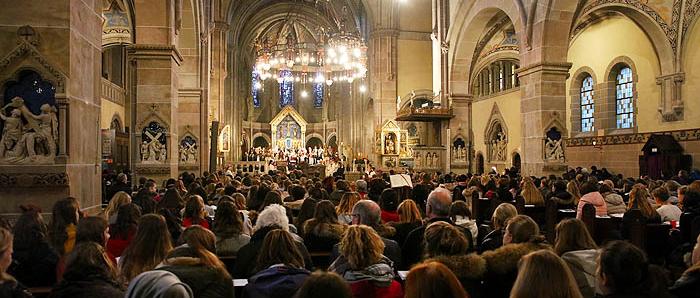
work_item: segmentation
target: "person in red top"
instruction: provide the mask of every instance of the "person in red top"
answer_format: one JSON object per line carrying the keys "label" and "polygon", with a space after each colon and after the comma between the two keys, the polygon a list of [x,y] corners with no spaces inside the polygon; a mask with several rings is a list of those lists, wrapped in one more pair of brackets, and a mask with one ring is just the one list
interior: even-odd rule
{"label": "person in red top", "polygon": [[107,242],[106,247],[106,251],[110,254],[116,257],[120,257],[125,249],[129,246],[133,239],[137,229],[137,224],[141,214],[140,208],[136,205],[131,203],[129,204],[123,205],[118,209],[116,223],[109,226],[109,229],[111,236]]}
{"label": "person in red top", "polygon": [[207,229],[210,229],[210,224],[207,218],[207,211],[206,213],[204,202],[201,196],[197,195],[193,195],[187,202],[185,207],[184,218],[182,224],[183,227],[186,228],[193,225],[199,225]]}
{"label": "person in red top", "polygon": [[400,219],[397,211],[398,201],[398,194],[396,190],[388,188],[384,190],[380,197],[381,217],[382,223],[394,222],[398,222]]}

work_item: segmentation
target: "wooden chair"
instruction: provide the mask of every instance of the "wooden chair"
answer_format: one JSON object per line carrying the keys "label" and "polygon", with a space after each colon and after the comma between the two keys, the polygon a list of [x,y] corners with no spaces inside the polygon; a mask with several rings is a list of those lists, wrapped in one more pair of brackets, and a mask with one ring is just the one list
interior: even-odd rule
{"label": "wooden chair", "polygon": [[219,259],[225,266],[230,275],[231,274],[233,273],[233,269],[235,265],[236,259],[238,257],[234,256],[220,256]]}
{"label": "wooden chair", "polygon": [[587,228],[590,235],[591,235],[595,238],[596,233],[595,232],[595,228],[596,214],[595,207],[591,204],[585,204],[582,209],[581,220],[583,221]]}
{"label": "wooden chair", "polygon": [[313,262],[315,269],[322,270],[326,270],[334,260],[331,259],[332,253],[333,252],[327,251],[320,252],[318,251],[316,252],[311,252],[309,253]]}
{"label": "wooden chair", "polygon": [[639,209],[632,209],[627,211],[623,217],[621,229],[623,238],[627,240],[641,249],[645,249],[645,230],[646,220]]}
{"label": "wooden chair", "polygon": [[559,208],[564,207],[571,207],[567,205],[559,205],[557,201],[551,200],[547,200],[545,204],[544,211],[544,218],[546,238],[549,243],[555,243],[556,233],[555,229],[557,224],[563,219],[568,218],[575,218],[577,213],[566,211]]}
{"label": "wooden chair", "polygon": [[35,287],[31,288],[28,288],[28,291],[36,298],[49,297],[50,293],[51,293],[52,287]]}

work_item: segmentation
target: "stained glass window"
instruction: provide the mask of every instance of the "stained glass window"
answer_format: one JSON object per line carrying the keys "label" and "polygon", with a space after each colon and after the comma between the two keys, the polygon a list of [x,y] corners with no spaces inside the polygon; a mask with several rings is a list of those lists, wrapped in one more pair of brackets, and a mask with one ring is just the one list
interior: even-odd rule
{"label": "stained glass window", "polygon": [[594,130],[594,101],[593,80],[591,76],[587,76],[582,82],[580,93],[581,124],[581,132],[590,132]]}
{"label": "stained glass window", "polygon": [[253,103],[254,108],[258,108],[261,106],[260,95],[259,93],[262,86],[260,80],[258,72],[255,69],[252,73],[251,92]]}
{"label": "stained glass window", "polygon": [[632,70],[628,67],[623,67],[619,72],[617,76],[616,89],[616,128],[632,128],[634,125],[634,102],[633,87]]}
{"label": "stained glass window", "polygon": [[316,83],[313,85],[314,107],[319,108],[323,107],[324,91],[324,87],[323,83]]}
{"label": "stained glass window", "polygon": [[280,85],[280,107],[284,107],[290,105],[294,105],[294,79],[290,70],[281,70],[278,77],[282,78]]}

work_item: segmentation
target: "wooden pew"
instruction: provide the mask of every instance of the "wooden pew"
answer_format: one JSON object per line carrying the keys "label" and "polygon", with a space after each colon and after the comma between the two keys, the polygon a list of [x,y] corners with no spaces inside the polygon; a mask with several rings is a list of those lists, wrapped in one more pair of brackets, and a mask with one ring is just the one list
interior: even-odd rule
{"label": "wooden pew", "polygon": [[325,251],[321,252],[311,252],[309,253],[313,262],[315,269],[320,270],[326,270],[334,260],[331,259],[332,253],[333,252],[328,251]]}
{"label": "wooden pew", "polygon": [[233,269],[235,265],[236,259],[238,257],[234,256],[219,256],[219,258],[225,266],[229,274],[233,275]]}
{"label": "wooden pew", "polygon": [[49,297],[50,293],[51,293],[52,287],[35,287],[31,288],[28,288],[28,291],[36,298]]}

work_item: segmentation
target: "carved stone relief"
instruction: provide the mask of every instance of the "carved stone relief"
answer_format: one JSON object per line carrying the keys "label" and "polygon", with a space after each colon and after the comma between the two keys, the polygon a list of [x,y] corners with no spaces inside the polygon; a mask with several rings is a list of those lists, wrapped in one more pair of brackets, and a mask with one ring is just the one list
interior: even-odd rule
{"label": "carved stone relief", "polygon": [[192,164],[197,162],[198,153],[198,146],[196,141],[193,137],[189,136],[185,136],[181,141],[179,145],[179,159],[180,163],[188,164]]}
{"label": "carved stone relief", "polygon": [[31,112],[21,97],[14,97],[10,102],[0,109],[0,121],[3,125],[2,134],[0,141],[0,163],[13,164],[53,164],[57,153],[58,137],[58,121],[55,107],[46,103],[42,104],[39,108],[40,114],[37,115]]}
{"label": "carved stone relief", "polygon": [[167,159],[167,130],[158,123],[154,121],[142,129],[142,142],[140,147],[141,159],[141,163],[148,163],[152,164],[165,163]]}

